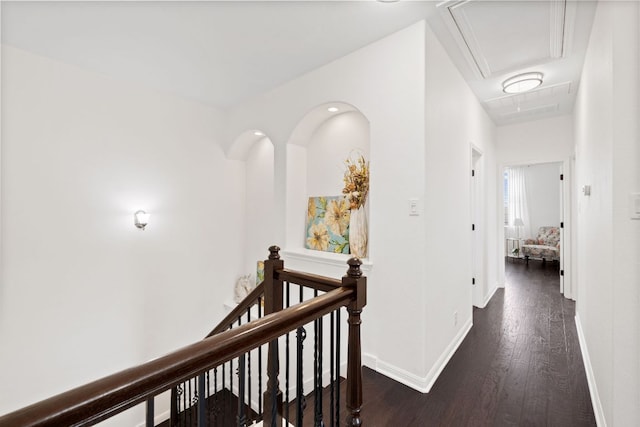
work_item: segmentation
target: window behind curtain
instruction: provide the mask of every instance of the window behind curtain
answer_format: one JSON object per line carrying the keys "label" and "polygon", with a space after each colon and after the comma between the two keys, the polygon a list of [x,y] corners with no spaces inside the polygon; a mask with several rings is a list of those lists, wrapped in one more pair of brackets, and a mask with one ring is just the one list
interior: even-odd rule
{"label": "window behind curtain", "polygon": [[508,172],[505,168],[503,175],[503,195],[504,221],[504,225],[507,226],[509,225],[509,208],[508,210],[509,204],[509,193],[508,176]]}

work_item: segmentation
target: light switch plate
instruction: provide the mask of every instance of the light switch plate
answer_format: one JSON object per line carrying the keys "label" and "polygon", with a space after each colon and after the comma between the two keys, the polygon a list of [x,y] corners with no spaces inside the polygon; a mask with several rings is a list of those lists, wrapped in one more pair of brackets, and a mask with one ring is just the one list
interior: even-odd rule
{"label": "light switch plate", "polygon": [[420,215],[419,210],[419,200],[416,198],[411,198],[413,199],[409,199],[409,216],[418,216]]}
{"label": "light switch plate", "polygon": [[629,196],[629,200],[630,218],[633,219],[640,219],[640,193],[631,193]]}

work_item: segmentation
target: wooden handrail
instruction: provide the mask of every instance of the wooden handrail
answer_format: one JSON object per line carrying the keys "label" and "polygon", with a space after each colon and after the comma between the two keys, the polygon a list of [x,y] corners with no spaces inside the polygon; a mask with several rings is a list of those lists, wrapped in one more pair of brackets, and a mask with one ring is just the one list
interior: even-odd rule
{"label": "wooden handrail", "polygon": [[218,334],[136,367],[125,370],[76,388],[0,417],[0,427],[29,426],[77,426],[92,425],[138,404],[182,382],[277,338],[343,306],[355,304],[358,297],[356,287],[341,287],[323,295]]}
{"label": "wooden handrail", "polygon": [[280,281],[293,283],[321,291],[327,292],[333,290],[342,286],[342,282],[338,279],[334,279],[323,276],[285,269],[275,271],[275,279]]}
{"label": "wooden handrail", "polygon": [[245,314],[247,309],[248,309],[258,302],[258,298],[264,294],[264,281],[259,284],[215,327],[205,338],[207,338],[226,330],[241,316]]}
{"label": "wooden handrail", "polygon": [[[341,280],[330,278],[323,276],[295,271],[287,269],[283,269],[275,272],[276,280],[284,281],[327,292],[343,286]],[[257,303],[258,297],[264,295],[264,281],[259,284],[205,337],[207,338],[226,330],[236,322],[239,317],[245,314],[247,309],[251,307]]]}

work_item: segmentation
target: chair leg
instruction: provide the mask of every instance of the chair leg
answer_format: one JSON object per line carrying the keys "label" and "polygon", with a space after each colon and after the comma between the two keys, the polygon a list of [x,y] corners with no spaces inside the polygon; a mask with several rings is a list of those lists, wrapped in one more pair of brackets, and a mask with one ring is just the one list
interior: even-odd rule
{"label": "chair leg", "polygon": [[529,256],[527,255],[525,255],[526,266],[527,265],[528,265],[529,260]]}

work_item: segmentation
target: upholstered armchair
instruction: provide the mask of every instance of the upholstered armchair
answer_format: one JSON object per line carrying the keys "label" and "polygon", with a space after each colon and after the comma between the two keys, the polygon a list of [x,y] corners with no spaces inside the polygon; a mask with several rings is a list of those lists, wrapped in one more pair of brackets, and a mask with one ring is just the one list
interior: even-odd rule
{"label": "upholstered armchair", "polygon": [[526,239],[521,246],[521,252],[528,264],[529,258],[543,259],[543,261],[550,260],[559,260],[560,238],[559,227],[544,226],[539,229],[537,237],[534,239]]}

